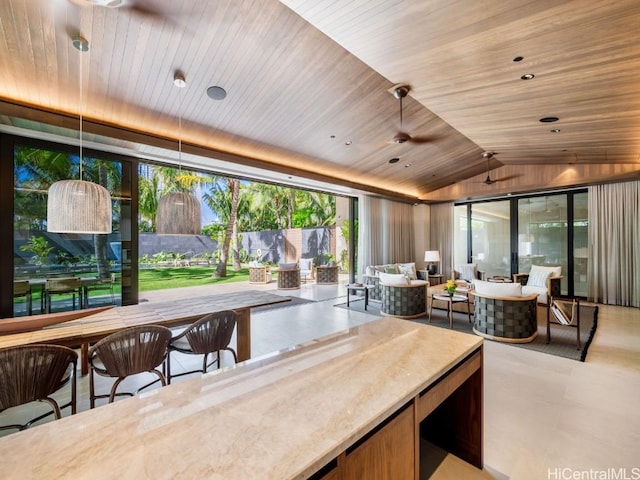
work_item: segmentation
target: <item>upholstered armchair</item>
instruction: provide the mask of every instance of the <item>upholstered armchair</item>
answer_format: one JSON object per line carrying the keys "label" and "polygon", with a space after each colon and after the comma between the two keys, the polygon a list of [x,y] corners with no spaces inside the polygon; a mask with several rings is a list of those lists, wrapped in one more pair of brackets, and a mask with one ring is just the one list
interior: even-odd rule
{"label": "upholstered armchair", "polygon": [[552,297],[557,297],[561,295],[561,267],[548,267],[533,265],[529,273],[520,273],[514,274],[513,278],[514,282],[519,283],[523,286],[522,288],[523,294],[538,293],[538,302],[548,306]]}
{"label": "upholstered armchair", "polygon": [[453,270],[454,280],[463,280],[471,284],[474,280],[485,280],[486,275],[484,271],[479,271],[476,263],[471,263],[467,264],[461,264],[455,265]]}
{"label": "upholstered armchair", "polygon": [[493,340],[511,343],[527,343],[533,341],[538,334],[537,319],[537,293],[525,294],[522,285],[518,283],[496,283],[480,281],[476,281],[474,293],[474,319],[473,332],[481,336]]}
{"label": "upholstered armchair", "polygon": [[408,280],[404,274],[390,274],[380,273],[381,307],[380,311],[384,315],[391,315],[403,318],[415,318],[426,314],[428,281],[420,280]]}

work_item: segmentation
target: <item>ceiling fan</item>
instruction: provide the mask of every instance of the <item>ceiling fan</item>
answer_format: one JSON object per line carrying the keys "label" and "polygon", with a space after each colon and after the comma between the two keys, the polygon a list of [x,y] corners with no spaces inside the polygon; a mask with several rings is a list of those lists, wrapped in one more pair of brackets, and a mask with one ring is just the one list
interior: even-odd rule
{"label": "ceiling fan", "polygon": [[425,137],[414,137],[402,130],[403,124],[403,99],[407,96],[411,89],[410,85],[404,84],[397,84],[390,91],[394,96],[395,98],[399,99],[400,113],[400,130],[392,139],[393,143],[402,144],[407,142],[418,143],[425,143],[433,140],[433,138]]}
{"label": "ceiling fan", "polygon": [[492,157],[493,159],[494,153],[495,152],[485,151],[482,155],[483,158],[487,159],[487,176],[483,183],[487,184],[485,185],[490,185],[494,183],[499,180],[492,180],[490,176],[490,161]]}
{"label": "ceiling fan", "polygon": [[139,15],[151,17],[161,16],[163,13],[158,10],[145,6],[144,3],[138,0],[71,0],[71,2],[84,7],[94,7],[92,6],[127,10]]}
{"label": "ceiling fan", "polygon": [[482,153],[482,157],[487,160],[487,176],[484,181],[478,183],[483,183],[487,185],[491,185],[497,182],[505,181],[511,179],[516,178],[521,175],[513,175],[497,179],[492,179],[490,175],[490,160],[497,154],[494,152],[486,151]]}

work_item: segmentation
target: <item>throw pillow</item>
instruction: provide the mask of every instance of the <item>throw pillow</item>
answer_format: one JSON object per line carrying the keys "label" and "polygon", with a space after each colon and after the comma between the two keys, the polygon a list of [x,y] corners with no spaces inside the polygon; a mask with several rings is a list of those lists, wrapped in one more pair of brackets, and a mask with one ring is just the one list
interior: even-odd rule
{"label": "throw pillow", "polygon": [[368,276],[374,276],[375,274],[375,269],[371,266],[367,266],[365,270],[365,275]]}
{"label": "throw pillow", "polygon": [[479,280],[475,278],[474,282],[475,290],[478,294],[499,297],[517,297],[522,296],[522,285],[518,283],[498,283]]}
{"label": "throw pillow", "polygon": [[399,272],[399,271],[396,265],[385,265],[384,268],[384,273],[391,274],[398,274]]}
{"label": "throw pillow", "polygon": [[403,274],[392,274],[381,272],[379,275],[380,279],[380,283],[387,285],[408,285],[409,283],[405,275]]}
{"label": "throw pillow", "polygon": [[417,279],[417,275],[415,265],[415,263],[401,263],[397,264],[397,266],[399,273],[405,274],[409,279],[410,280],[415,280]]}
{"label": "throw pillow", "polygon": [[282,263],[280,264],[279,265],[279,269],[282,270],[293,270],[297,268],[297,263]]}

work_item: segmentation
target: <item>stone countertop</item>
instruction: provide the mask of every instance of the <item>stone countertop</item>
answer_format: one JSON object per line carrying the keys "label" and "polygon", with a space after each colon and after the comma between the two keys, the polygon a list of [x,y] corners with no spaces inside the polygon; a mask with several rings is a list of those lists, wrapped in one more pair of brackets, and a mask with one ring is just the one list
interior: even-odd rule
{"label": "stone countertop", "polygon": [[0,471],[5,480],[59,478],[88,479],[127,478],[148,479],[199,478],[244,480],[305,478],[330,461],[482,344],[482,338],[390,317],[386,317],[300,346],[251,360],[188,380],[0,438]]}

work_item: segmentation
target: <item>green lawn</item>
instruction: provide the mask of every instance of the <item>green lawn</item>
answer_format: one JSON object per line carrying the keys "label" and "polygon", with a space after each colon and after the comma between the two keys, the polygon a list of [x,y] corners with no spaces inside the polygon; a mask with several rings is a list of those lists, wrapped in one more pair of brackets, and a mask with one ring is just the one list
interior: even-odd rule
{"label": "green lawn", "polygon": [[249,271],[246,267],[237,272],[232,270],[230,266],[227,269],[227,277],[223,278],[213,278],[212,275],[216,266],[201,267],[193,266],[189,267],[146,269],[139,270],[139,291],[146,291],[179,288],[183,287],[248,281],[249,277]]}

